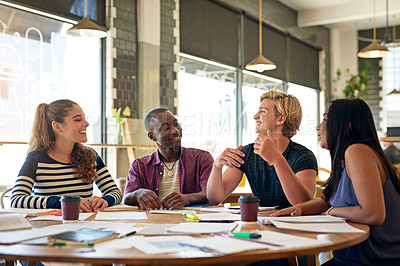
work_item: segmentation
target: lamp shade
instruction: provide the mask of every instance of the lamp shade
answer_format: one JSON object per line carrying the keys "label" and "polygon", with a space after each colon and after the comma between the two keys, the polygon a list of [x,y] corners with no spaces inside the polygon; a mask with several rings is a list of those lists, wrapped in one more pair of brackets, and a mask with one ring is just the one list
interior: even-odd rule
{"label": "lamp shade", "polygon": [[245,68],[248,70],[262,72],[266,70],[271,70],[276,69],[276,65],[273,62],[266,58],[261,54],[260,53],[257,57],[247,64]]}
{"label": "lamp shade", "polygon": [[273,62],[266,58],[262,55],[262,0],[259,0],[259,55],[245,66],[246,69],[249,70],[260,72],[260,73],[266,70],[272,70],[276,68],[276,66]]}
{"label": "lamp shade", "polygon": [[394,89],[389,93],[386,95],[395,95],[399,94],[400,96],[400,91],[395,89]]}
{"label": "lamp shade", "polygon": [[387,55],[391,53],[387,48],[381,45],[375,40],[373,40],[371,44],[370,44],[364,48],[358,53],[358,57],[365,58],[380,58]]}
{"label": "lamp shade", "polygon": [[93,37],[102,38],[107,36],[107,31],[92,21],[86,16],[81,20],[81,21],[69,29],[67,30],[67,34],[74,36],[89,37]]}

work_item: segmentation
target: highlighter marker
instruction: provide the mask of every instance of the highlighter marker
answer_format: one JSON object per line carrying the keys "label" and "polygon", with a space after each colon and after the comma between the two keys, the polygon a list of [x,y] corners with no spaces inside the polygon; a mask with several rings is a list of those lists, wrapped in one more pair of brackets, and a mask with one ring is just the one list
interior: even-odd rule
{"label": "highlighter marker", "polygon": [[259,234],[254,233],[238,232],[234,232],[233,235],[235,237],[251,239],[254,239],[261,238],[261,235]]}
{"label": "highlighter marker", "polygon": [[186,213],[185,216],[187,219],[198,220],[198,216],[191,213]]}

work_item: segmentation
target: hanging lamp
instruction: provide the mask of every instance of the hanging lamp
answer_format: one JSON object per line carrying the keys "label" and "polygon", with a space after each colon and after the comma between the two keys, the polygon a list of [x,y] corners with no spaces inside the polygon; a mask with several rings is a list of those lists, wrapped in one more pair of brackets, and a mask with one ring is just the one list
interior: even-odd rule
{"label": "hanging lamp", "polygon": [[266,70],[271,70],[276,69],[276,64],[271,61],[263,56],[262,53],[262,0],[259,0],[259,54],[257,57],[247,64],[245,68],[248,70],[262,72]]}
{"label": "hanging lamp", "polygon": [[92,21],[87,17],[87,0],[85,0],[85,15],[81,21],[69,29],[67,30],[67,34],[73,36],[89,37],[93,37],[102,38],[107,36],[107,34],[106,30],[98,25]]}
{"label": "hanging lamp", "polygon": [[[396,89],[397,85],[396,66],[396,50],[393,50],[393,58],[394,62],[393,63],[394,67],[393,68],[393,72],[396,73],[392,76],[394,76],[394,86],[395,88],[389,93],[386,95],[396,95],[400,94],[400,90],[398,90]],[[396,40],[396,27],[394,22],[393,20],[392,33],[392,40],[393,40],[392,44],[395,44]]]}
{"label": "hanging lamp", "polygon": [[386,55],[390,54],[390,52],[386,47],[379,44],[376,40],[376,34],[375,15],[375,0],[373,2],[373,9],[374,13],[373,20],[374,25],[373,26],[373,42],[361,50],[358,54],[358,57],[365,58],[381,58]]}

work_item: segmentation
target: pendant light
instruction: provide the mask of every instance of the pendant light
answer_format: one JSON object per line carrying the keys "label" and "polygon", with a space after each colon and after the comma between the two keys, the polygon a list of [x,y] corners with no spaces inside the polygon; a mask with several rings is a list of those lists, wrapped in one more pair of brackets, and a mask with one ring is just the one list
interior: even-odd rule
{"label": "pendant light", "polygon": [[375,0],[373,2],[374,15],[373,18],[373,24],[374,22],[373,29],[373,42],[364,48],[358,53],[358,57],[365,58],[381,58],[386,55],[390,54],[390,52],[386,47],[379,44],[376,40],[376,34],[375,15]]}
{"label": "pendant light", "polygon": [[273,62],[266,58],[262,55],[262,0],[259,0],[259,54],[257,57],[247,64],[245,68],[248,70],[259,71],[257,72],[262,72],[266,70],[272,70],[276,68],[276,66]]}
{"label": "pendant light", "polygon": [[89,37],[93,37],[102,38],[107,36],[107,34],[106,30],[98,25],[92,21],[87,17],[87,0],[85,0],[85,15],[83,19],[78,23],[69,29],[67,30],[67,34],[73,36]]}

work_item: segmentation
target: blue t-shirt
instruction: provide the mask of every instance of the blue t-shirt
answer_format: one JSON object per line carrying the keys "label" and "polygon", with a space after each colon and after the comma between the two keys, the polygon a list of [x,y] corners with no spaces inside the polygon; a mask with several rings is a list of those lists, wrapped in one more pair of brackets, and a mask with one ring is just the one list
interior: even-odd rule
{"label": "blue t-shirt", "polygon": [[[267,162],[260,156],[254,153],[254,143],[252,143],[243,147],[241,151],[245,154],[244,162],[239,169],[240,170],[245,173],[251,187],[253,195],[260,199],[260,206],[278,206],[282,208],[291,206],[285,195],[279,179],[275,170],[274,166],[269,166]],[[282,154],[295,174],[298,172],[308,169],[313,169],[317,172],[318,168],[317,161],[313,153],[305,147],[290,140],[290,142],[286,150]]]}
{"label": "blue t-shirt", "polygon": [[[370,237],[361,243],[350,247],[339,250],[333,252],[335,262],[339,265],[400,265],[400,195],[395,188],[390,178],[388,176],[383,188],[384,199],[385,201],[386,217],[383,224],[379,226],[374,226],[370,225]],[[346,168],[344,168],[336,193],[330,199],[331,206],[335,207],[358,206],[359,204],[351,181],[346,172]]]}

